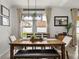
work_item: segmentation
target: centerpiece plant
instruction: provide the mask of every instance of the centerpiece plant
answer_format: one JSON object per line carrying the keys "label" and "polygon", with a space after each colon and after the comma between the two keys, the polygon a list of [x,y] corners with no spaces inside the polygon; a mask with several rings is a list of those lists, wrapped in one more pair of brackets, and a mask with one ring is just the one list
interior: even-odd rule
{"label": "centerpiece plant", "polygon": [[31,42],[35,42],[36,40],[36,36],[34,32],[30,40]]}
{"label": "centerpiece plant", "polygon": [[33,33],[32,38],[35,39],[36,37],[35,33]]}

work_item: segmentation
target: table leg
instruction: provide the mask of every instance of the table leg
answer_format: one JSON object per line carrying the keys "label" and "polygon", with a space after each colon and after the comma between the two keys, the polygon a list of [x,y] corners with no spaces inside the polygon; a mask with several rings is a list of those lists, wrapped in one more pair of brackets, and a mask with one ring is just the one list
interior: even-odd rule
{"label": "table leg", "polygon": [[13,55],[14,51],[14,48],[11,44],[10,47],[10,59],[14,59]]}
{"label": "table leg", "polygon": [[65,59],[65,45],[62,45],[61,48],[61,53],[62,59]]}

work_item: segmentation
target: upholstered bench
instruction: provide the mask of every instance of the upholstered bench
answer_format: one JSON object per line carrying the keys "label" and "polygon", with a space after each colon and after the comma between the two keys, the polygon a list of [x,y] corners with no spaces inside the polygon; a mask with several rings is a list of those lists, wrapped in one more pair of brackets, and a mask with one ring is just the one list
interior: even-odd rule
{"label": "upholstered bench", "polygon": [[36,50],[20,50],[15,54],[14,59],[19,58],[51,58],[54,59],[52,58],[56,59],[60,59],[60,55],[59,54],[56,50],[52,49],[47,49],[43,50],[40,49]]}

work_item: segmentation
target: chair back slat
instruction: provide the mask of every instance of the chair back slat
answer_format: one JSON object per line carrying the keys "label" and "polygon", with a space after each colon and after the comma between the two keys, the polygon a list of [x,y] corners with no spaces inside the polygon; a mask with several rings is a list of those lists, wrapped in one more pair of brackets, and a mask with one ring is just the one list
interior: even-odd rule
{"label": "chair back slat", "polygon": [[68,46],[72,39],[73,38],[69,36],[65,36],[63,40],[64,43],[65,41],[66,45],[64,46]]}
{"label": "chair back slat", "polygon": [[11,37],[10,35],[10,42],[12,42],[16,40],[16,38],[13,34]]}

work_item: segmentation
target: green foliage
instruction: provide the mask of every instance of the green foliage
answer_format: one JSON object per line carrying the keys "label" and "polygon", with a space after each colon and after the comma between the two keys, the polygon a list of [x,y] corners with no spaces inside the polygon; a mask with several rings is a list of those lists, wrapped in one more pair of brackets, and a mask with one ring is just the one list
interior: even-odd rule
{"label": "green foliage", "polygon": [[34,14],[31,16],[36,17],[36,13],[32,13]]}
{"label": "green foliage", "polygon": [[34,32],[32,36],[35,40],[36,36],[35,33]]}
{"label": "green foliage", "polygon": [[21,33],[22,37],[26,37],[27,35],[27,33],[25,32],[23,32]]}
{"label": "green foliage", "polygon": [[67,32],[67,34],[72,26],[72,23],[70,23],[66,26]]}

